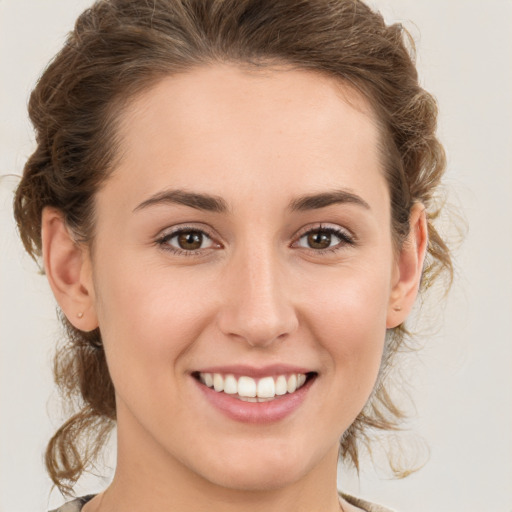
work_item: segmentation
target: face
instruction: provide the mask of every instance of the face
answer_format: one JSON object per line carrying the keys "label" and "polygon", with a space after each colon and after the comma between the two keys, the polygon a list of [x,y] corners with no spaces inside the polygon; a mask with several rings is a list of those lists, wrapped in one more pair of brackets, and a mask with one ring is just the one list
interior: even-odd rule
{"label": "face", "polygon": [[339,439],[365,405],[378,375],[397,266],[390,229],[390,201],[379,152],[377,126],[365,101],[346,87],[312,72],[281,70],[249,71],[218,65],[166,78],[134,100],[123,116],[120,128],[122,161],[96,197],[96,235],[92,265],[92,298],[116,392],[119,442],[119,467],[132,457],[162,471],[171,467],[213,484],[240,489],[266,489],[294,483],[324,465],[335,466]]}

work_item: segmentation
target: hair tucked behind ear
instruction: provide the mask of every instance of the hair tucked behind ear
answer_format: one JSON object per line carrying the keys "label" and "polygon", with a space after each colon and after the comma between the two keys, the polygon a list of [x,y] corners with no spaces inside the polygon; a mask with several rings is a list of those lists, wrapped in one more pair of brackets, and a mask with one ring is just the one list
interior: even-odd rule
{"label": "hair tucked behind ear", "polygon": [[[30,98],[29,113],[35,129],[37,148],[27,161],[13,207],[24,247],[36,260],[41,254],[41,212],[46,205],[59,209],[80,243],[94,244],[94,194],[115,167],[118,148],[116,125],[125,103],[163,77],[215,62],[229,62],[258,67],[277,64],[318,72],[346,83],[361,92],[373,106],[381,125],[383,153],[391,199],[393,232],[398,246],[408,234],[410,209],[415,202],[423,202],[428,213],[428,257],[422,285],[425,290],[444,269],[451,273],[450,253],[433,223],[437,215],[435,196],[445,165],[444,152],[435,135],[437,111],[434,99],[419,86],[416,68],[408,49],[413,45],[401,25],[386,26],[381,16],[358,0],[100,0],[79,17],[64,46],[44,72]],[[56,355],[55,378],[67,402],[75,404],[77,411],[54,435],[47,449],[46,463],[51,479],[66,493],[98,453],[115,421],[115,398],[98,330],[91,333],[80,332],[62,317],[69,339]],[[395,355],[403,345],[405,329],[400,327],[389,333],[381,379],[368,404],[341,440],[341,456],[358,466],[358,439],[364,443],[370,429],[396,429],[402,415],[390,397],[386,378]]]}

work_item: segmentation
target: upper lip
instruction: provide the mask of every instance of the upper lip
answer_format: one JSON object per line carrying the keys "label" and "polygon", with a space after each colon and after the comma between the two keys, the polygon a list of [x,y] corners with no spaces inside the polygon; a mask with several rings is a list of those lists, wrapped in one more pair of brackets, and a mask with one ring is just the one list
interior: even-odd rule
{"label": "upper lip", "polygon": [[246,376],[254,378],[260,378],[270,376],[276,376],[280,375],[301,373],[302,374],[310,373],[314,370],[310,368],[285,364],[274,364],[265,366],[258,367],[247,365],[232,365],[212,366],[201,368],[192,373],[207,373],[230,374],[237,376]]}

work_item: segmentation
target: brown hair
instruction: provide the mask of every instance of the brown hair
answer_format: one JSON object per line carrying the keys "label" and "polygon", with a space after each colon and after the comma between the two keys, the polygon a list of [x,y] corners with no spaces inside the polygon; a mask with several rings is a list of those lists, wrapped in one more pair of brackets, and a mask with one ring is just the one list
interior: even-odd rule
{"label": "brown hair", "polygon": [[[410,207],[419,200],[428,211],[429,244],[422,285],[425,289],[443,269],[452,272],[449,251],[431,222],[438,215],[433,197],[445,168],[444,150],[435,136],[437,111],[435,99],[419,86],[411,39],[399,23],[387,27],[382,16],[356,0],[100,0],[79,17],[62,50],[48,66],[30,97],[29,112],[36,131],[37,148],[28,160],[16,194],[14,208],[21,238],[28,252],[37,260],[41,255],[41,217],[44,206],[58,207],[79,241],[94,243],[94,193],[114,168],[117,153],[116,124],[126,102],[164,76],[214,62],[233,62],[242,65],[262,66],[278,63],[326,74],[351,85],[365,96],[377,114],[381,128],[392,207],[392,230],[399,244],[408,235]],[[67,343],[56,353],[55,379],[68,400],[76,401],[78,409],[57,431],[47,447],[46,463],[51,479],[66,493],[100,451],[116,417],[114,391],[103,352],[99,328],[89,334],[76,329],[61,315],[67,334]],[[358,466],[358,440],[367,441],[368,431],[397,428],[401,413],[389,396],[385,376],[392,359],[404,342],[406,331],[402,325],[388,334],[382,373],[370,401],[340,441],[340,455]]]}

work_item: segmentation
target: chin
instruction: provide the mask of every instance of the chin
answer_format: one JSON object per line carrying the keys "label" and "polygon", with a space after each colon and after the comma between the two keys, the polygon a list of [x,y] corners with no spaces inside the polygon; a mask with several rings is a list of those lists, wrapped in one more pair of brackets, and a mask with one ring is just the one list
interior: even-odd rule
{"label": "chin", "polygon": [[258,448],[254,450],[237,450],[237,456],[225,457],[220,465],[218,461],[203,467],[202,475],[213,484],[228,489],[249,492],[273,491],[290,486],[304,478],[311,470],[314,464],[308,463],[307,458],[300,450],[292,450],[291,454],[289,450],[275,448],[265,454],[265,447],[259,447],[258,440],[253,441]]}
{"label": "chin", "polygon": [[213,484],[231,490],[246,492],[266,492],[275,491],[292,485],[301,479],[303,475],[298,472],[282,471],[268,471],[254,472],[249,468],[243,473],[225,470],[221,473],[216,473],[214,478],[210,480]]}

